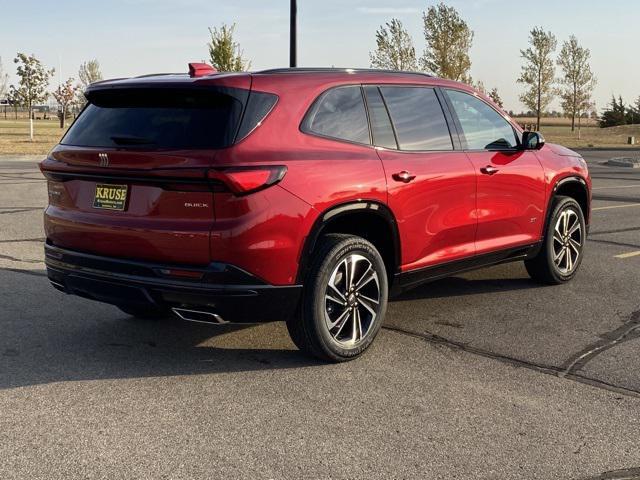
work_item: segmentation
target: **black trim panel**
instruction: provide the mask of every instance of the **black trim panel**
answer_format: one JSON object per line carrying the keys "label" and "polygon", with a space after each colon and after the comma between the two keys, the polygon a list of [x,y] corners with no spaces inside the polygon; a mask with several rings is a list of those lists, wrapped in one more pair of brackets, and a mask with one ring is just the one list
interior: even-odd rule
{"label": "black trim panel", "polygon": [[506,249],[495,252],[474,256],[460,260],[409,271],[397,273],[395,279],[391,294],[396,295],[427,282],[433,281],[468,271],[503,263],[522,260],[533,257],[539,249],[541,242],[538,243]]}
{"label": "black trim panel", "polygon": [[298,283],[303,283],[309,264],[309,260],[318,240],[323,233],[326,226],[333,220],[342,216],[356,212],[372,214],[379,216],[388,224],[392,234],[392,240],[394,251],[394,264],[397,268],[401,262],[400,240],[398,228],[395,218],[387,206],[375,201],[358,201],[335,206],[322,213],[315,222],[306,238],[300,259],[297,278]]}
{"label": "black trim panel", "polygon": [[562,178],[555,183],[549,197],[544,227],[543,228],[543,237],[546,233],[551,216],[553,204],[555,200],[559,187],[568,183],[578,183],[584,188],[588,206],[588,211],[583,213],[585,217],[585,221],[587,229],[587,234],[588,234],[591,221],[591,203],[592,201],[589,189],[586,182],[581,176],[571,175]]}
{"label": "black trim panel", "polygon": [[[102,257],[63,249],[50,245],[45,245],[45,259],[48,276],[54,287],[66,293],[109,304],[168,309],[174,307],[190,308],[219,315],[225,322],[240,323],[257,323],[286,320],[296,312],[302,290],[302,285],[272,286],[233,265],[215,263],[203,268],[188,266],[165,265]],[[192,280],[168,278],[161,271],[176,268],[203,273],[202,279]]]}

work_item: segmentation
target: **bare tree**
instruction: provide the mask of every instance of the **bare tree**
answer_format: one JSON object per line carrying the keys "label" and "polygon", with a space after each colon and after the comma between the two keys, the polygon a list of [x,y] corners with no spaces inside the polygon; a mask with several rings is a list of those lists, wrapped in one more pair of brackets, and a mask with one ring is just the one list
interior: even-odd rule
{"label": "bare tree", "polygon": [[77,87],[73,85],[74,78],[70,78],[63,84],[58,86],[55,92],[53,92],[53,96],[59,105],[60,107],[60,127],[61,129],[65,127],[68,108],[73,102],[76,95]]}
{"label": "bare tree", "polygon": [[526,85],[526,91],[520,95],[520,99],[525,106],[536,113],[536,130],[540,130],[540,121],[542,113],[546,110],[554,97],[553,82],[554,84],[555,66],[552,57],[557,45],[556,37],[550,32],[545,32],[542,28],[536,27],[530,33],[529,41],[531,46],[525,50],[521,50],[521,56],[525,61],[520,76],[517,81]]}
{"label": "bare tree", "polygon": [[415,50],[412,39],[400,20],[394,18],[389,22],[379,28],[376,32],[376,51],[369,54],[372,68],[378,68],[396,70],[414,71],[418,70]]}
{"label": "bare tree", "polygon": [[78,76],[81,85],[83,89],[87,87],[92,83],[102,80],[103,78],[101,70],[100,65],[97,59],[93,59],[82,63],[79,69]]}
{"label": "bare tree", "polygon": [[30,138],[33,142],[33,106],[38,103],[44,102],[48,97],[47,88],[49,84],[49,80],[54,73],[54,69],[47,70],[41,62],[33,55],[27,55],[23,53],[18,53],[14,61],[17,65],[16,73],[19,78],[18,87],[11,85],[11,95],[17,105],[25,106],[28,109],[30,121]]}
{"label": "bare tree", "polygon": [[220,28],[209,28],[211,39],[208,45],[211,64],[218,70],[224,72],[230,72],[245,71],[250,68],[250,62],[243,58],[243,53],[238,43],[234,41],[233,35],[236,24],[229,26],[223,23]]}
{"label": "bare tree", "polygon": [[97,59],[94,59],[84,62],[80,65],[78,73],[79,82],[75,90],[75,97],[73,102],[74,110],[79,110],[85,105],[86,99],[84,96],[84,92],[88,86],[92,83],[102,80],[103,76],[101,70],[100,65]]}
{"label": "bare tree", "polygon": [[580,119],[582,113],[588,110],[591,105],[591,101],[592,93],[596,83],[596,79],[589,64],[590,54],[590,50],[580,46],[576,37],[572,35],[569,40],[564,42],[558,58],[557,63],[562,69],[563,75],[559,80],[560,86],[559,93],[564,111],[570,115],[572,120],[572,131],[575,131],[576,118]]}
{"label": "bare tree", "polygon": [[426,43],[426,48],[421,60],[422,67],[441,77],[462,82],[471,83],[471,78],[469,74],[471,63],[469,52],[472,45],[474,34],[455,8],[446,6],[443,2],[436,6],[432,6],[423,14],[424,32]]}

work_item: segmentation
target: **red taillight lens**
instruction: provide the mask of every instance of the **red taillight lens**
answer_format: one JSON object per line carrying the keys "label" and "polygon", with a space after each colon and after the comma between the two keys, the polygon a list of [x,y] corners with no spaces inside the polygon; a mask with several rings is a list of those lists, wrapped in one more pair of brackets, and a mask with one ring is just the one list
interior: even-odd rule
{"label": "red taillight lens", "polygon": [[235,195],[245,195],[263,189],[280,181],[285,176],[287,169],[285,166],[259,166],[257,167],[251,167],[231,168],[216,170],[211,170],[208,175],[210,179],[223,182]]}

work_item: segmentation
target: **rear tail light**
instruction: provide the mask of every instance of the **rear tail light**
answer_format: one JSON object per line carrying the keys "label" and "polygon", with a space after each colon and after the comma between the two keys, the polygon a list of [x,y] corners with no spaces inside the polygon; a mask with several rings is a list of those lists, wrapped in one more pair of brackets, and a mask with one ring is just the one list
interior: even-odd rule
{"label": "rear tail light", "polygon": [[165,169],[151,170],[144,173],[116,170],[106,172],[95,170],[79,172],[67,169],[55,170],[41,167],[43,173],[49,181],[49,195],[51,199],[63,193],[62,182],[77,180],[86,180],[91,182],[146,185],[155,185],[166,190],[189,192],[210,192],[229,191],[238,196],[246,195],[261,190],[277,183],[282,180],[287,171],[287,166],[275,166],[270,165],[250,167],[225,167],[213,169],[204,168],[182,169]]}
{"label": "rear tail light", "polygon": [[235,195],[244,195],[261,190],[277,183],[285,176],[287,169],[285,166],[260,166],[258,167],[234,168],[219,170],[210,170],[208,174],[210,179],[221,182],[229,188]]}

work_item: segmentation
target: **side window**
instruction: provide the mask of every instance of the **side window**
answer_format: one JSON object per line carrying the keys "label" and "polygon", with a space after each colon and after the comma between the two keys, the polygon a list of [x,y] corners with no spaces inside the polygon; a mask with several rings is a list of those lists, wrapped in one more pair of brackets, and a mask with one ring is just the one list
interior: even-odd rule
{"label": "side window", "polygon": [[433,88],[419,87],[392,86],[380,88],[395,128],[400,149],[417,151],[440,150],[453,150],[453,144],[445,117],[442,108]]}
{"label": "side window", "polygon": [[462,128],[469,149],[476,150],[499,149],[510,149],[518,146],[516,135],[512,126],[495,110],[482,100],[472,95],[456,90],[446,90]]}
{"label": "side window", "polygon": [[390,118],[378,87],[376,86],[365,86],[364,88],[371,125],[373,140],[373,145],[393,149],[398,149]]}
{"label": "side window", "polygon": [[324,93],[314,104],[306,115],[302,125],[302,130],[324,136],[366,144],[370,144],[369,129],[360,85],[334,88]]}

